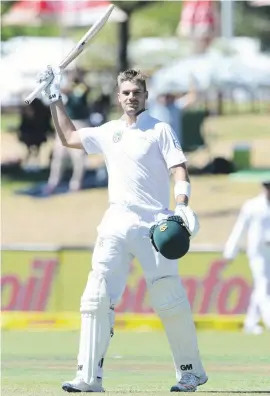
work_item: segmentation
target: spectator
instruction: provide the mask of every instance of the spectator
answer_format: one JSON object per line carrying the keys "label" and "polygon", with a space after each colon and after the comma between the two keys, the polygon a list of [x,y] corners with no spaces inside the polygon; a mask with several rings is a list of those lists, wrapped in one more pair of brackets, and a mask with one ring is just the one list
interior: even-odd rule
{"label": "spectator", "polygon": [[111,100],[110,95],[105,93],[101,93],[100,95],[93,104],[92,106],[90,118],[90,124],[93,126],[98,126],[108,121],[109,113],[110,112]]}
{"label": "spectator", "polygon": [[168,123],[173,129],[175,131],[180,142],[182,145],[182,115],[184,110],[192,106],[196,102],[197,98],[197,94],[193,80],[191,78],[190,87],[190,91],[180,96],[165,89],[158,96],[156,100],[149,103],[149,112],[151,116],[164,122]]}
{"label": "spectator", "polygon": [[[81,189],[85,172],[86,158],[86,153],[82,150],[73,150],[63,146],[60,141],[60,139],[56,136],[54,144],[52,159],[50,169],[50,173],[46,189],[49,193],[53,192],[60,183],[67,160],[67,159],[71,159],[73,168],[72,176],[69,182],[69,187],[70,191],[77,191]],[[88,96],[90,89],[84,80],[81,72],[77,70],[75,75],[71,77],[71,81],[62,90],[66,100],[65,103],[67,112],[77,130],[89,126],[89,113],[90,113],[88,101]]]}
{"label": "spectator", "polygon": [[17,130],[19,142],[20,141],[27,146],[27,155],[25,159],[25,165],[27,166],[32,155],[34,155],[35,159],[39,161],[39,154],[42,143],[46,142],[48,137],[49,133],[53,131],[51,123],[51,114],[48,106],[47,106],[39,99],[35,99],[30,105],[26,106],[22,106],[20,112],[20,122],[19,126]]}
{"label": "spectator", "polygon": [[244,325],[244,331],[248,333],[257,334],[261,333],[262,329],[259,325],[260,319],[262,319],[266,328],[270,329],[270,179],[263,181],[263,193],[252,199],[245,202],[238,217],[237,221],[225,246],[224,257],[228,262],[234,259],[238,251],[238,246],[240,239],[245,232],[247,232],[247,253],[251,272],[253,277],[254,287],[251,296]]}

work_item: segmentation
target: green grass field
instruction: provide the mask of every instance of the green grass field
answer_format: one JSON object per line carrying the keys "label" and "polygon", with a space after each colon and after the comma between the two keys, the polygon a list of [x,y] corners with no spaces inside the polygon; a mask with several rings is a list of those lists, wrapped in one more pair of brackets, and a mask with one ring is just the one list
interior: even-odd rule
{"label": "green grass field", "polygon": [[[61,389],[61,382],[72,379],[75,371],[78,340],[79,333],[75,332],[52,332],[40,331],[30,332],[14,331],[2,333],[2,396],[21,395],[55,396],[65,394]],[[224,395],[237,394],[253,395],[258,393],[263,394],[270,394],[270,332],[258,336],[246,335],[239,332],[226,332],[200,331],[198,335],[202,358],[209,377],[208,383],[197,390],[205,394],[220,393]],[[105,372],[104,385],[109,395],[124,395],[130,393],[139,393],[149,396],[169,394],[170,387],[175,383],[174,370],[166,338],[162,332],[144,333],[129,333],[117,331],[111,343],[105,363]]]}

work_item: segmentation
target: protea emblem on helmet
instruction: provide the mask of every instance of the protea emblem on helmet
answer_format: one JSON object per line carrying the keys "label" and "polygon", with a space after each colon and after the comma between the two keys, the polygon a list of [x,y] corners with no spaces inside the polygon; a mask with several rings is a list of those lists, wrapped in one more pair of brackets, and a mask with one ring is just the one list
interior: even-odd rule
{"label": "protea emblem on helmet", "polygon": [[113,142],[116,143],[120,141],[122,137],[123,133],[123,131],[115,131],[113,135]]}
{"label": "protea emblem on helmet", "polygon": [[168,227],[165,223],[161,225],[160,226],[159,228],[161,232],[164,232]]}
{"label": "protea emblem on helmet", "polygon": [[170,260],[178,259],[182,257],[189,251],[190,243],[190,233],[184,224],[183,219],[179,216],[173,216],[169,216],[165,221],[164,219],[161,223],[157,223],[152,226],[149,231],[149,236],[154,249],[166,258]]}

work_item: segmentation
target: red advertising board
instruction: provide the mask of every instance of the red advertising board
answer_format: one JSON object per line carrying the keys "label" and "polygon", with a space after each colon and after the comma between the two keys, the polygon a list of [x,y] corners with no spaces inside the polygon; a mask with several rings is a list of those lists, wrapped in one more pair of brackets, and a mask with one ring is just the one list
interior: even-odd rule
{"label": "red advertising board", "polygon": [[[48,252],[44,251],[7,251],[3,250],[2,255],[1,299],[3,311],[75,312],[79,311],[80,298],[87,280],[88,273],[91,268],[91,252],[87,250],[64,250]],[[251,276],[245,254],[241,253],[233,263],[226,265],[218,252],[190,252],[179,264],[179,272],[187,292],[194,314],[220,314],[224,315],[241,314],[246,312],[251,290]],[[139,263],[135,261],[132,265],[126,289],[121,302],[117,307],[117,312],[148,313],[152,312],[144,279]]]}

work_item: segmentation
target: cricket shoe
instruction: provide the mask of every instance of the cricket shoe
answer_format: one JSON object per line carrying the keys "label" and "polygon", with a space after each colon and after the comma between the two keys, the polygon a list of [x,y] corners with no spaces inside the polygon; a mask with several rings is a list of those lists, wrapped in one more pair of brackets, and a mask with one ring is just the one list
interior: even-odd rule
{"label": "cricket shoe", "polygon": [[105,392],[104,388],[102,386],[102,378],[97,378],[97,380],[94,384],[88,385],[90,384],[85,383],[83,379],[79,377],[76,377],[75,379],[71,381],[65,382],[62,384],[62,389],[67,392],[71,393],[86,392]]}
{"label": "cricket shoe", "polygon": [[170,392],[194,392],[196,391],[198,386],[205,384],[208,380],[208,378],[205,374],[203,377],[198,377],[191,373],[187,373],[183,374],[181,379],[176,385],[171,387]]}
{"label": "cricket shoe", "polygon": [[243,332],[247,334],[259,335],[263,333],[263,327],[260,326],[260,325],[256,325],[251,327],[250,326],[246,326],[243,328]]}

